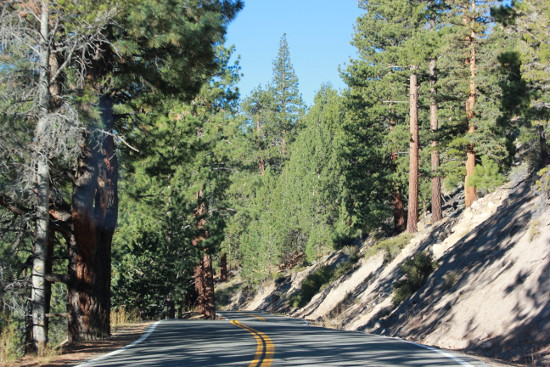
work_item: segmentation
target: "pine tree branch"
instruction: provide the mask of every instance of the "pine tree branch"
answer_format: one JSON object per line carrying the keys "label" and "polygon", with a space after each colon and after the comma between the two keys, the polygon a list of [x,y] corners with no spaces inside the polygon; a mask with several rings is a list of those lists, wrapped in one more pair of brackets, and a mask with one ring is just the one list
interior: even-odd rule
{"label": "pine tree branch", "polygon": [[0,205],[3,206],[15,214],[21,216],[29,213],[30,211],[29,209],[19,206],[13,202],[11,198],[4,194],[0,194]]}
{"label": "pine tree branch", "polygon": [[51,283],[60,283],[67,284],[69,283],[69,279],[68,275],[54,274],[46,274],[45,277],[46,281],[50,282]]}

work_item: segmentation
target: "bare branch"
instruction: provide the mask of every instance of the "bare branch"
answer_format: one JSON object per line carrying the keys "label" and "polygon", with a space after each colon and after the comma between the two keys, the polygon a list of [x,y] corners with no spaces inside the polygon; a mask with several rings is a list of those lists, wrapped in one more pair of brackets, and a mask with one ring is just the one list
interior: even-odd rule
{"label": "bare branch", "polygon": [[68,275],[54,274],[46,274],[45,277],[46,281],[53,283],[59,283],[68,284],[69,280],[69,279]]}
{"label": "bare branch", "polygon": [[0,194],[0,204],[15,214],[21,216],[29,213],[30,211],[29,209],[21,207],[14,203],[13,200],[4,194]]}

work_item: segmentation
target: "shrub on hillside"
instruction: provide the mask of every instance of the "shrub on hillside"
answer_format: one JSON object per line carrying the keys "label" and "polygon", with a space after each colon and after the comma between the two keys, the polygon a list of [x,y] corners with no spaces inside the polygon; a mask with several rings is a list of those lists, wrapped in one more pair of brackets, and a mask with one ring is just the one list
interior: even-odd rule
{"label": "shrub on hillside", "polygon": [[387,238],[376,243],[369,247],[365,255],[365,258],[369,258],[377,253],[382,250],[385,251],[384,262],[386,264],[390,262],[399,254],[401,250],[407,246],[413,237],[413,234],[404,233],[397,236]]}
{"label": "shrub on hillside", "polygon": [[321,288],[323,285],[328,283],[333,279],[334,269],[328,266],[322,266],[317,269],[307,276],[303,281],[300,290],[294,294],[291,298],[292,305],[295,307],[302,307],[306,305]]}
{"label": "shrub on hillside", "polygon": [[394,286],[393,303],[398,304],[404,300],[409,297],[423,285],[426,279],[435,269],[436,265],[431,255],[426,252],[420,252],[404,262],[399,271],[404,275],[404,278],[396,282]]}
{"label": "shrub on hillside", "polygon": [[482,161],[481,165],[476,165],[473,177],[470,179],[469,184],[471,186],[475,186],[479,190],[488,193],[494,191],[498,186],[502,185],[505,181],[504,175],[500,174],[498,164],[485,156],[480,157]]}

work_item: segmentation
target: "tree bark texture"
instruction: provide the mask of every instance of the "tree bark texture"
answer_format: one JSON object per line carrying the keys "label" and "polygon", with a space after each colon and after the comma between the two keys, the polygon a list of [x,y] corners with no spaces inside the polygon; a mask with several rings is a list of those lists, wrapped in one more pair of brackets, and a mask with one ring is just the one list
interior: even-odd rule
{"label": "tree bark texture", "polygon": [[[200,248],[201,258],[194,271],[194,279],[195,289],[198,295],[197,302],[198,309],[205,319],[215,319],[215,299],[213,275],[211,256],[206,248]],[[203,199],[203,193],[202,190],[196,194],[198,205],[195,211],[195,218],[197,222],[197,234],[191,243],[198,248],[204,240],[208,238],[208,233],[206,229],[206,217],[208,209]]]}
{"label": "tree bark texture", "polygon": [[258,150],[259,154],[258,158],[258,162],[260,173],[263,176],[265,172],[266,167],[265,166],[265,161],[263,157],[263,152],[261,148],[260,135],[261,130],[260,119],[256,117],[256,123],[257,143]]}
{"label": "tree bark texture", "polygon": [[226,282],[228,279],[228,275],[227,258],[227,254],[225,253],[223,253],[220,260],[220,282]]}
{"label": "tree bark texture", "polygon": [[416,71],[416,67],[411,67],[410,84],[410,100],[409,104],[410,108],[410,152],[409,156],[410,160],[409,169],[409,197],[408,206],[407,229],[408,234],[417,232],[418,212],[418,186],[419,164],[419,142],[418,119],[418,84]]}
{"label": "tree bark texture", "polygon": [[440,161],[438,144],[438,140],[436,136],[439,127],[438,120],[438,107],[436,99],[436,92],[435,84],[437,79],[436,72],[436,59],[431,59],[429,64],[430,82],[430,128],[434,137],[431,143],[431,172],[432,170],[431,195],[432,223],[435,223],[442,219],[441,187],[441,178],[439,175],[438,170],[440,165]]}
{"label": "tree bark texture", "polygon": [[[399,183],[394,189],[392,207],[393,205],[394,227],[395,231],[398,233],[405,231],[406,227],[405,213],[405,209],[402,198],[401,193],[401,186]],[[397,165],[398,153],[395,151],[391,151],[391,164],[392,172],[396,173],[397,169]],[[390,118],[390,132],[393,132],[395,128],[395,122],[391,116]],[[389,112],[393,115],[394,111]]]}
{"label": "tree bark texture", "polygon": [[[118,211],[117,185],[118,175],[118,167],[113,136],[100,133],[99,139],[90,136],[78,162],[78,168],[72,201],[72,219],[74,230],[74,238],[69,244],[70,263],[69,270],[69,298],[68,302],[69,322],[69,340],[72,342],[102,338],[110,334],[110,290],[111,268],[111,246],[113,234],[117,223]],[[113,104],[110,96],[104,95],[100,98],[99,105],[105,130],[112,133],[113,129]]]}
{"label": "tree bark texture", "polygon": [[543,126],[538,126],[539,141],[540,147],[540,154],[541,162],[542,166],[546,166],[550,164],[550,153],[546,137],[545,131]]}
{"label": "tree bark texture", "polygon": [[[468,124],[468,134],[473,134],[475,131],[474,116],[475,118],[476,91],[475,76],[476,78],[476,33],[474,27],[475,19],[470,18],[466,18],[465,21],[470,27],[471,31],[468,40],[470,52],[470,57],[466,59],[466,63],[469,67],[470,72],[469,95],[466,104],[466,112]],[[476,155],[474,143],[469,143],[467,147],[466,173],[464,189],[465,191],[465,203],[466,207],[470,207],[477,198],[477,191],[475,186],[470,186],[469,181],[474,173],[476,162]],[[471,7],[472,12],[475,12],[476,2],[472,0]]]}
{"label": "tree bark texture", "polygon": [[38,353],[46,346],[48,334],[48,322],[46,316],[49,305],[49,284],[45,278],[48,266],[49,218],[50,178],[47,143],[48,120],[50,96],[49,89],[49,68],[50,44],[49,13],[47,1],[42,1],[40,17],[39,71],[38,100],[39,117],[35,130],[35,149],[34,153],[36,205],[36,218],[35,239],[33,249],[33,262],[31,280],[32,284],[31,295],[32,333],[33,350]]}
{"label": "tree bark texture", "polygon": [[202,314],[205,319],[215,319],[215,313],[216,309],[215,304],[215,298],[212,263],[211,260],[211,255],[205,252],[204,252],[199,264],[195,267],[194,274],[194,278],[195,290],[197,294],[197,303],[198,311]]}
{"label": "tree bark texture", "polygon": [[204,293],[203,314],[205,319],[213,320],[215,317],[216,308],[215,303],[215,297],[213,275],[213,269],[212,267],[211,254],[204,252],[201,264],[202,268],[203,281],[204,285],[203,289]]}

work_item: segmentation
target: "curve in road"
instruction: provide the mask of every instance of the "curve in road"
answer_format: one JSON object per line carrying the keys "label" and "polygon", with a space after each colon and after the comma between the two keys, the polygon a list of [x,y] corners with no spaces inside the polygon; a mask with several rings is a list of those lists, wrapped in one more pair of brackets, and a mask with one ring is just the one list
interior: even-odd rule
{"label": "curve in road", "polygon": [[478,367],[487,365],[470,357],[392,338],[358,332],[334,330],[310,326],[303,320],[284,317],[251,311],[241,312],[232,311],[218,313],[227,320],[166,320],[156,323],[139,341],[127,347],[81,365],[79,367],[106,366],[130,366],[134,367],[149,366],[167,367],[178,366],[247,366],[251,367],[286,366],[399,366],[467,366]]}

